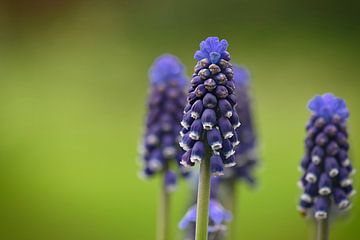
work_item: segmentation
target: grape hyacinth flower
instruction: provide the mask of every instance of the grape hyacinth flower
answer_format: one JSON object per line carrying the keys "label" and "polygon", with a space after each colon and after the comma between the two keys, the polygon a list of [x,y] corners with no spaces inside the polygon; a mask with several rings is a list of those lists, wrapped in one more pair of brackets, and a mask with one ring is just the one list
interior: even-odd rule
{"label": "grape hyacinth flower", "polygon": [[299,183],[304,192],[300,199],[299,208],[300,212],[304,214],[310,213],[319,221],[318,239],[326,239],[328,234],[327,231],[328,219],[331,213],[332,205],[334,205],[340,210],[344,210],[350,207],[351,203],[349,198],[355,193],[352,184],[351,175],[355,172],[348,157],[349,143],[348,143],[347,120],[349,116],[349,112],[346,106],[345,101],[329,93],[320,96],[316,96],[309,102],[308,107],[313,113],[309,122],[306,128],[307,132],[305,143],[305,155],[301,162],[301,167],[303,174]]}
{"label": "grape hyacinth flower", "polygon": [[177,174],[171,170],[175,165],[181,174],[186,176],[189,172],[179,163],[183,152],[179,145],[179,132],[181,128],[180,124],[183,109],[186,103],[185,89],[187,82],[184,72],[184,67],[176,57],[171,55],[163,55],[156,59],[149,73],[150,77],[151,85],[148,102],[148,111],[146,123],[146,128],[143,140],[142,151],[143,166],[144,166],[142,174],[145,177],[149,177],[159,173],[162,177],[162,186],[161,190],[158,239],[164,240],[169,238],[166,225],[168,224],[169,192],[175,189],[177,178]]}
{"label": "grape hyacinth flower", "polygon": [[226,194],[223,199],[225,207],[235,214],[228,231],[228,240],[237,239],[236,233],[237,225],[236,209],[238,209],[237,189],[236,187],[238,182],[243,180],[252,186],[255,186],[255,180],[253,176],[253,171],[258,161],[258,158],[256,150],[257,144],[256,139],[256,135],[254,127],[250,94],[250,74],[245,68],[233,65],[234,72],[235,92],[237,103],[235,107],[236,112],[241,123],[241,127],[236,129],[238,140],[241,143],[235,147],[235,159],[236,165],[235,167],[226,169],[221,182],[222,187]]}
{"label": "grape hyacinth flower", "polygon": [[[209,220],[208,233],[209,239],[216,240],[223,239],[227,229],[224,223],[229,222],[232,218],[232,214],[224,208],[221,204],[218,199],[218,191],[220,178],[216,177],[211,177],[211,187],[209,209]],[[193,229],[196,224],[197,206],[193,205],[187,212],[180,222],[178,227],[183,230],[186,229]],[[194,236],[189,234],[188,239],[194,239]],[[192,234],[195,233],[191,231]]]}
{"label": "grape hyacinth flower", "polygon": [[[198,192],[197,211],[196,240],[204,240],[207,238],[208,216],[208,212],[210,188],[210,180],[211,170],[217,174],[221,174],[224,167],[231,167],[235,165],[234,148],[238,143],[235,129],[240,126],[239,120],[234,107],[236,103],[236,98],[234,93],[235,87],[232,65],[229,61],[231,56],[227,51],[228,43],[225,39],[220,41],[218,37],[210,37],[200,43],[200,50],[196,51],[194,58],[198,61],[194,69],[190,87],[187,98],[188,103],[184,110],[184,115],[180,125],[182,125],[180,146],[186,151],[182,158],[181,163],[185,166],[194,166],[196,162],[200,163],[200,172]],[[215,167],[211,169],[211,163],[215,163]]]}

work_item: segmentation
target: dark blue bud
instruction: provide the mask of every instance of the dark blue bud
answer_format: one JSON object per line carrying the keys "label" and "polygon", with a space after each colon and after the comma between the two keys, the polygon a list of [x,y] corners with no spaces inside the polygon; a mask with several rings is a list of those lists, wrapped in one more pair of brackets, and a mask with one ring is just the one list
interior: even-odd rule
{"label": "dark blue bud", "polygon": [[205,130],[209,130],[213,129],[213,128],[216,124],[216,114],[214,110],[210,109],[205,109],[202,114],[201,119],[203,127]]}
{"label": "dark blue bud", "polygon": [[203,128],[202,123],[200,119],[198,119],[194,121],[191,126],[189,135],[191,139],[195,140],[199,140],[203,132]]}
{"label": "dark blue bud", "polygon": [[160,171],[163,167],[164,162],[164,158],[160,149],[156,149],[151,153],[150,158],[148,162],[148,167],[153,171]]}
{"label": "dark blue bud", "polygon": [[219,65],[221,69],[225,70],[227,68],[232,67],[232,64],[226,60],[225,59],[221,59],[218,64]]}
{"label": "dark blue bud", "polygon": [[181,126],[185,128],[185,129],[189,129],[191,125],[194,120],[195,119],[191,117],[191,111],[190,111],[186,113],[183,118],[181,122]]}
{"label": "dark blue bud", "polygon": [[198,119],[202,114],[204,108],[203,105],[202,100],[196,100],[192,106],[191,109],[191,117],[195,119]]}
{"label": "dark blue bud", "polygon": [[217,99],[213,94],[209,93],[208,93],[204,96],[203,101],[203,106],[206,108],[215,108],[217,105]]}
{"label": "dark blue bud", "polygon": [[337,131],[337,129],[335,125],[331,124],[327,125],[324,129],[324,131],[327,135],[332,137],[336,135]]}
{"label": "dark blue bud", "polygon": [[329,195],[331,193],[332,185],[332,181],[328,175],[329,174],[323,173],[322,173],[320,177],[319,184],[319,194],[322,195]]}
{"label": "dark blue bud", "polygon": [[307,183],[304,189],[304,193],[311,197],[312,198],[316,196],[318,192],[318,185],[315,183]]}
{"label": "dark blue bud", "polygon": [[309,165],[311,161],[309,157],[308,156],[304,156],[302,159],[300,164],[301,168],[302,171],[306,171],[306,170]]}
{"label": "dark blue bud", "polygon": [[212,175],[217,176],[225,175],[224,174],[224,166],[221,157],[218,155],[212,155],[210,159],[211,163],[211,171]]}
{"label": "dark blue bud", "polygon": [[182,139],[180,143],[180,146],[186,151],[190,150],[193,146],[195,142],[189,135],[190,135],[190,132],[189,132],[185,134]]}
{"label": "dark blue bud", "polygon": [[231,94],[226,98],[232,106],[235,106],[237,102],[236,97],[236,95],[235,94]]}
{"label": "dark blue bud", "polygon": [[182,157],[180,163],[182,165],[185,167],[190,167],[195,165],[195,163],[190,160],[191,154],[191,152],[193,151],[189,150],[185,152]]}
{"label": "dark blue bud", "polygon": [[221,85],[218,85],[215,91],[215,95],[219,98],[225,98],[229,95],[228,91],[226,87]]}
{"label": "dark blue bud", "polygon": [[234,154],[233,156],[232,154],[231,156],[227,158],[224,156],[222,156],[222,160],[224,165],[224,167],[229,168],[227,167],[232,167],[236,165],[235,158]]}
{"label": "dark blue bud", "polygon": [[208,143],[214,151],[218,150],[222,148],[222,138],[220,132],[217,128],[213,128],[207,132],[207,139]]}
{"label": "dark blue bud", "polygon": [[339,131],[336,135],[336,139],[335,137],[337,143],[341,146],[343,147],[346,146],[344,147],[348,146],[348,141],[346,135],[340,132]]}
{"label": "dark blue bud", "polygon": [[201,98],[202,97],[207,93],[207,89],[206,89],[204,84],[201,84],[197,86],[194,92],[197,98]]}
{"label": "dark blue bud", "polygon": [[196,76],[192,78],[191,82],[192,86],[196,87],[198,85],[202,83],[204,81],[198,76]]}
{"label": "dark blue bud", "polygon": [[350,165],[351,163],[349,159],[348,160],[348,155],[347,151],[343,150],[340,150],[338,154],[338,157],[339,161],[343,167],[346,167]]}
{"label": "dark blue bud", "polygon": [[350,202],[347,197],[346,193],[340,188],[335,188],[333,192],[333,196],[335,204],[337,205],[340,210],[343,210],[349,207],[351,203]]}
{"label": "dark blue bud", "polygon": [[314,125],[317,129],[321,129],[325,126],[326,122],[326,120],[322,117],[320,117],[316,119],[314,123]]}
{"label": "dark blue bud", "polygon": [[316,164],[320,164],[321,161],[324,156],[324,152],[323,148],[319,147],[320,146],[315,146],[312,151],[311,154],[311,158],[312,162],[314,162]]}
{"label": "dark blue bud", "polygon": [[140,177],[147,178],[154,175],[155,173],[154,171],[147,167],[146,167],[142,170],[144,171],[140,174],[143,175]]}
{"label": "dark blue bud", "polygon": [[231,156],[235,154],[235,152],[232,144],[229,139],[224,139],[222,142],[222,146],[221,153],[225,158],[229,158]]}
{"label": "dark blue bud", "polygon": [[227,79],[225,75],[226,74],[220,73],[218,74],[213,77],[217,84],[224,85],[225,85],[226,81],[227,83]]}
{"label": "dark blue bud", "polygon": [[215,64],[211,64],[209,67],[209,69],[212,75],[213,74],[214,75],[220,72],[221,72],[221,70],[219,66]]}
{"label": "dark blue bud", "polygon": [[209,91],[213,91],[216,87],[216,83],[214,79],[210,78],[206,80],[205,79],[204,84],[205,88]]}
{"label": "dark blue bud", "polygon": [[310,138],[306,138],[305,141],[305,148],[308,149],[312,149],[314,147],[314,143],[312,139]]}
{"label": "dark blue bud", "polygon": [[307,181],[311,183],[315,183],[318,179],[320,174],[320,169],[319,165],[313,164],[315,163],[310,163],[310,164],[307,170],[306,177],[305,177]]}
{"label": "dark blue bud", "polygon": [[355,195],[356,193],[356,191],[354,190],[352,185],[350,185],[348,186],[342,187],[342,189],[347,196],[347,197],[351,197]]}
{"label": "dark blue bud", "polygon": [[239,142],[237,134],[232,134],[234,135],[230,138],[229,139],[233,147],[234,147],[240,144],[240,140]]}
{"label": "dark blue bud", "polygon": [[165,180],[165,187],[167,192],[172,192],[176,190],[177,182],[177,177],[175,173],[171,171],[167,171],[165,175],[164,182]]}
{"label": "dark blue bud", "polygon": [[225,99],[221,99],[218,101],[218,105],[221,115],[226,117],[229,118],[233,115],[233,108],[231,104]]}
{"label": "dark blue bud", "polygon": [[345,187],[351,185],[352,185],[352,181],[349,177],[350,175],[347,169],[342,167],[343,168],[340,168],[338,176],[338,180],[340,184],[341,187]]}
{"label": "dark blue bud", "polygon": [[339,166],[335,158],[333,157],[327,157],[325,160],[324,167],[325,171],[329,174],[330,177],[334,177],[338,175],[339,171]]}
{"label": "dark blue bud", "polygon": [[185,107],[183,113],[185,114],[191,109],[192,105],[188,103]]}
{"label": "dark blue bud", "polygon": [[328,197],[320,196],[321,197],[317,197],[315,203],[314,207],[315,211],[315,218],[319,220],[324,219],[325,219],[329,216],[328,215],[330,204]]}
{"label": "dark blue bud", "polygon": [[232,94],[234,91],[236,87],[234,81],[232,80],[230,80],[226,82],[225,86],[227,87],[229,94]]}
{"label": "dark blue bud", "polygon": [[229,61],[230,59],[230,53],[228,51],[224,51],[221,55],[221,56],[224,60]]}
{"label": "dark blue bud", "polygon": [[180,136],[183,137],[187,132],[188,134],[189,130],[190,129],[182,128],[180,132]]}
{"label": "dark blue bud", "polygon": [[218,121],[219,127],[221,131],[223,137],[226,139],[230,138],[234,135],[233,131],[234,129],[228,118],[224,117],[220,117]]}
{"label": "dark blue bud", "polygon": [[198,76],[199,75],[201,79],[206,79],[210,77],[211,73],[208,69],[202,69],[198,72]]}
{"label": "dark blue bud", "polygon": [[307,130],[307,134],[306,137],[309,138],[313,138],[317,132],[317,129],[314,127],[310,126]]}
{"label": "dark blue bud", "polygon": [[303,212],[304,211],[305,211],[313,206],[313,203],[311,202],[305,201],[301,199],[299,203],[299,211]]}
{"label": "dark blue bud", "polygon": [[205,58],[204,58],[200,60],[199,63],[202,67],[208,67],[210,63],[209,59]]}
{"label": "dark blue bud", "polygon": [[320,146],[324,146],[328,141],[328,138],[326,134],[322,133],[318,134],[315,140],[315,143]]}
{"label": "dark blue bud", "polygon": [[331,142],[327,145],[326,150],[327,155],[331,156],[335,156],[339,151],[339,147],[337,143],[333,141]]}
{"label": "dark blue bud", "polygon": [[195,89],[194,92],[189,92],[189,93],[187,97],[187,101],[191,104],[197,99],[197,97],[195,93]]}
{"label": "dark blue bud", "polygon": [[204,159],[205,153],[205,147],[203,142],[199,141],[197,141],[194,145],[192,149],[190,160],[192,162],[200,162]]}
{"label": "dark blue bud", "polygon": [[225,74],[229,80],[232,80],[233,78],[233,70],[230,66],[229,68],[227,68],[224,70]]}
{"label": "dark blue bud", "polygon": [[240,127],[241,123],[239,119],[238,113],[235,111],[233,111],[231,117],[229,119],[234,129],[238,129],[236,128]]}

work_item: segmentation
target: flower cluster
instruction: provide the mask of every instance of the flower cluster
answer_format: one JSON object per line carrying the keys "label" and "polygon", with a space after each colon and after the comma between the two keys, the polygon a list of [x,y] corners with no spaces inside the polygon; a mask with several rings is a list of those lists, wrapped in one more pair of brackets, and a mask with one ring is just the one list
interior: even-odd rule
{"label": "flower cluster", "polygon": [[146,130],[144,136],[142,148],[142,157],[144,165],[143,176],[147,177],[152,175],[157,172],[166,171],[165,178],[166,187],[170,190],[176,185],[176,174],[169,170],[172,162],[176,163],[180,168],[181,172],[185,175],[187,175],[185,168],[179,164],[182,156],[183,152],[179,146],[179,139],[178,134],[181,129],[180,122],[182,118],[182,110],[186,103],[185,89],[187,82],[184,73],[184,67],[177,58],[171,55],[164,55],[156,59],[150,71],[151,88],[148,100],[148,113],[146,123]]}
{"label": "flower cluster", "polygon": [[243,68],[238,66],[234,66],[234,80],[236,88],[235,89],[235,94],[237,98],[237,103],[235,109],[239,117],[241,123],[241,127],[236,129],[238,139],[241,144],[237,145],[235,149],[235,156],[236,166],[225,171],[224,179],[242,179],[246,181],[250,184],[254,184],[255,180],[252,175],[252,171],[255,166],[257,162],[256,147],[256,137],[253,123],[252,118],[252,114],[249,84],[250,77],[248,71]]}
{"label": "flower cluster", "polygon": [[227,51],[228,44],[226,40],[220,40],[216,37],[210,37],[200,43],[200,50],[196,52],[194,57],[198,60],[194,70],[187,100],[188,102],[184,110],[184,116],[181,122],[183,128],[180,133],[182,137],[180,145],[186,152],[183,156],[181,162],[185,166],[194,166],[196,162],[202,161],[208,148],[212,150],[210,158],[213,173],[221,174],[223,171],[223,167],[235,166],[234,147],[239,143],[235,129],[240,126],[239,118],[234,108],[236,103],[235,88],[235,84],[233,80],[233,71],[229,53]]}
{"label": "flower cluster", "polygon": [[320,219],[324,219],[328,217],[330,211],[331,203],[337,205],[338,209],[343,210],[350,206],[350,202],[349,197],[354,194],[351,177],[351,175],[355,172],[348,157],[349,144],[348,143],[348,136],[346,123],[349,116],[349,112],[343,99],[338,98],[331,94],[323,94],[325,95],[315,97],[310,101],[308,106],[313,114],[306,128],[307,132],[305,143],[305,155],[301,163],[301,168],[304,173],[299,183],[304,192],[301,197],[299,206],[299,210],[304,214],[313,209],[315,218]]}
{"label": "flower cluster", "polygon": [[[228,211],[224,209],[222,205],[218,202],[217,197],[218,193],[219,181],[220,179],[216,177],[211,177],[211,191],[209,207],[209,225],[208,230],[209,234],[223,232],[227,229],[223,222],[229,222],[232,218],[232,214]],[[192,225],[196,223],[196,212],[197,208],[196,204],[189,209],[179,224],[179,229],[185,229]]]}

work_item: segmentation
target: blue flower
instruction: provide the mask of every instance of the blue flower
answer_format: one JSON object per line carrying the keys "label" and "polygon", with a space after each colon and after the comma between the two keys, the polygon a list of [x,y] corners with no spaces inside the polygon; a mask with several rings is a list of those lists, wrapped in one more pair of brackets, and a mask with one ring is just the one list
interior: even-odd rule
{"label": "blue flower", "polygon": [[346,124],[349,113],[344,101],[331,94],[325,94],[322,96],[317,96],[312,99],[309,104],[309,108],[313,114],[306,128],[307,132],[305,143],[305,154],[300,165],[300,169],[304,172],[299,182],[299,186],[303,189],[303,193],[300,198],[299,209],[301,213],[305,214],[312,212],[315,218],[320,219],[328,218],[331,208],[330,204],[333,203],[341,210],[345,210],[351,205],[350,198],[355,192],[352,185],[351,175],[355,172],[348,157],[348,152],[349,148],[347,127]]}
{"label": "blue flower", "polygon": [[346,106],[346,104],[344,100],[336,97],[332,94],[331,93],[327,93],[321,96],[316,96],[312,99],[310,101],[308,105],[309,109],[315,114],[323,117],[327,120],[328,120],[336,115],[345,120],[349,117],[349,112]]}
{"label": "blue flower", "polygon": [[253,121],[253,115],[250,94],[250,74],[244,67],[233,66],[234,72],[235,92],[237,104],[235,107],[236,113],[231,116],[230,120],[233,124],[237,124],[241,122],[241,127],[236,128],[237,138],[232,141],[235,143],[235,162],[237,163],[235,167],[226,170],[223,179],[233,179],[244,180],[251,185],[256,184],[252,172],[258,161],[258,157],[256,153],[256,136],[255,127]]}
{"label": "blue flower", "polygon": [[175,81],[182,87],[183,87],[187,84],[187,80],[184,74],[184,67],[181,63],[178,58],[174,56],[169,54],[165,54],[157,58],[154,63],[150,70],[149,74],[150,78],[152,84],[156,85],[165,84],[170,81]]}
{"label": "blue flower", "polygon": [[176,174],[169,170],[174,166],[179,167],[180,173],[184,176],[188,176],[188,171],[179,163],[184,152],[179,146],[179,133],[181,129],[180,123],[182,116],[182,112],[186,103],[185,88],[186,78],[184,74],[182,65],[176,57],[169,55],[164,55],[155,60],[150,72],[151,82],[151,87],[148,99],[148,110],[141,152],[143,163],[143,169],[142,176],[148,177],[160,172],[166,171],[164,181],[168,190],[172,190],[176,183]]}
{"label": "blue flower", "polygon": [[[224,222],[231,221],[232,217],[231,213],[223,208],[221,204],[217,201],[213,199],[211,199],[209,205],[209,225],[208,229],[209,233],[218,231],[224,229]],[[192,223],[196,223],[196,205],[193,205],[188,211],[180,222],[179,224],[179,228],[181,229],[185,229]]]}
{"label": "blue flower", "polygon": [[212,153],[210,159],[216,161],[212,170],[214,174],[221,175],[222,167],[231,167],[235,165],[234,156],[234,144],[233,140],[237,139],[235,129],[240,126],[240,122],[236,118],[237,115],[235,111],[236,99],[234,91],[235,87],[233,76],[232,64],[229,62],[230,56],[226,50],[228,44],[226,40],[219,41],[218,37],[211,37],[200,43],[200,50],[196,52],[195,57],[198,61],[195,67],[187,99],[188,103],[184,110],[184,115],[180,125],[182,125],[180,146],[186,151],[181,161],[184,166],[194,166],[196,162],[200,162],[204,159],[206,149],[211,149]]}
{"label": "blue flower", "polygon": [[200,50],[196,51],[194,58],[199,61],[204,59],[208,59],[211,63],[217,64],[221,58],[224,58],[225,60],[229,60],[230,56],[229,56],[228,52],[226,52],[228,46],[228,42],[224,39],[220,41],[218,37],[208,37],[208,38],[200,43]]}

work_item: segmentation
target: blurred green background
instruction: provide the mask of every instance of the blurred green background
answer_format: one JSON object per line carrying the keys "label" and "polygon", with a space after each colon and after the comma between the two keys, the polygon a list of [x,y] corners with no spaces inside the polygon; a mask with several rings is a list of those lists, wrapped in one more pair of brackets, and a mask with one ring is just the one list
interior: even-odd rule
{"label": "blurred green background", "polygon": [[[260,151],[263,161],[258,173],[259,185],[254,191],[240,184],[239,233],[242,239],[306,239],[310,234],[311,227],[295,210],[300,191],[296,186],[300,173],[296,170],[303,151],[304,127],[309,115],[305,105],[313,95],[330,91],[346,100],[351,113],[349,122],[352,157],[355,167],[359,167],[360,141],[356,136],[360,129],[360,66],[360,1],[304,0],[286,1],[282,0],[202,1],[185,0],[181,1],[101,1],[1,0],[0,5],[0,239],[10,240],[15,239],[155,239],[156,211],[159,179],[145,182],[137,178],[137,145],[140,140],[145,113],[148,82],[147,71],[154,58],[166,52],[177,55],[187,67],[189,76],[195,63],[192,55],[206,36],[216,35],[229,41],[233,62],[245,64],[252,73],[254,102],[260,139]],[[355,196],[350,216],[335,221],[331,230],[331,239],[359,240],[360,198]],[[172,223],[173,239],[180,239],[177,223],[185,212],[189,187],[183,182],[173,196]],[[355,186],[359,186],[359,177],[355,176]]]}

